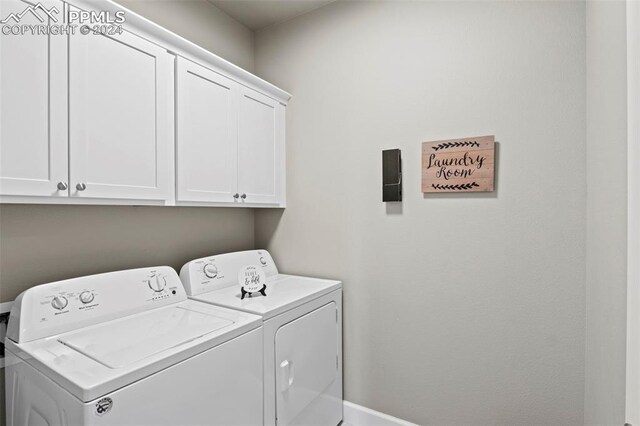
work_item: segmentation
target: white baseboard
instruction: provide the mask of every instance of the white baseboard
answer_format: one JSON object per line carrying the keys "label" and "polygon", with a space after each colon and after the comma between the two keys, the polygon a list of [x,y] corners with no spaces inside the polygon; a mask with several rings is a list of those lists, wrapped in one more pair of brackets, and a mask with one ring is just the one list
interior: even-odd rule
{"label": "white baseboard", "polygon": [[343,422],[350,426],[417,426],[416,424],[361,406],[347,401],[343,401]]}

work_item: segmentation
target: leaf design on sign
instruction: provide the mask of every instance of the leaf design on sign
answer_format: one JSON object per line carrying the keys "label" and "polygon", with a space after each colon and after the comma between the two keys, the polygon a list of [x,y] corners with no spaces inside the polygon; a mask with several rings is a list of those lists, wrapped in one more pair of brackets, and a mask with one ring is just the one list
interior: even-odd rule
{"label": "leaf design on sign", "polygon": [[462,142],[448,142],[439,144],[432,147],[433,150],[437,151],[441,149],[455,148],[460,147],[480,147],[479,143],[476,141],[466,141]]}
{"label": "leaf design on sign", "polygon": [[462,184],[450,185],[432,184],[432,188],[439,190],[468,190],[478,186],[480,185],[475,182],[471,182],[471,183]]}

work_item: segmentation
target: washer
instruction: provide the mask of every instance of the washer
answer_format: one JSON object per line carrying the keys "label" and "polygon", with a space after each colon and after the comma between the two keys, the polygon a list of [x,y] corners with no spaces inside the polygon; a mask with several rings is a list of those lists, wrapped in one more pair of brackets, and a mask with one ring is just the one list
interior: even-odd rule
{"label": "washer", "polygon": [[123,271],[90,276],[36,286],[19,295],[10,314],[6,343],[6,361],[7,425],[55,425],[255,425],[263,422],[262,367],[263,330],[261,317],[235,310],[226,309],[188,299],[176,272],[167,266]]}
{"label": "washer", "polygon": [[[180,277],[190,298],[204,302],[262,316],[264,324],[264,425],[338,425],[342,420],[342,283],[338,281],[279,274],[271,255],[266,250],[255,250],[212,256],[191,261],[182,267]],[[266,275],[266,297],[257,292],[243,299],[238,274],[250,266],[259,267]]]}

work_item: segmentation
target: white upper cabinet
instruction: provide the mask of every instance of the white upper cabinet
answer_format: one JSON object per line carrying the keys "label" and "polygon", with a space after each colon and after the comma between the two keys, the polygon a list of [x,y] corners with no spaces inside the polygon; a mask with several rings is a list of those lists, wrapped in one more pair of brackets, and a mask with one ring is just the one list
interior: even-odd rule
{"label": "white upper cabinet", "polygon": [[[104,0],[0,0],[0,19],[33,26],[55,28],[49,36],[46,32],[0,35],[0,203],[122,204],[285,207],[285,105],[291,97],[288,93],[110,1]],[[98,21],[77,21],[78,12]],[[124,16],[124,21],[113,20],[117,15]],[[76,17],[63,15],[70,10]]]}
{"label": "white upper cabinet", "polygon": [[219,74],[182,58],[178,58],[176,76],[176,161],[177,202],[234,202],[237,191],[237,134],[236,95],[239,84]]}
{"label": "white upper cabinet", "polygon": [[148,200],[163,200],[167,198],[169,187],[169,163],[168,156],[171,144],[173,57],[164,49],[131,33],[125,32],[121,35],[77,35],[70,37],[69,56],[69,69],[70,177],[72,197],[88,197]]}
{"label": "white upper cabinet", "polygon": [[274,100],[255,91],[243,87],[240,94],[238,113],[239,118],[238,135],[238,188],[242,202],[249,203],[267,203],[276,204],[283,202],[282,193],[282,182],[284,163],[284,107]]}
{"label": "white upper cabinet", "polygon": [[177,193],[176,200],[180,203],[226,203],[241,206],[259,205],[264,206],[284,206],[284,106],[277,101],[254,90],[248,88],[214,71],[182,58],[177,58],[176,86],[177,106],[176,111]]}
{"label": "white upper cabinet", "polygon": [[[0,35],[0,195],[19,195],[57,197],[67,197],[68,173],[67,128],[67,41],[65,37],[50,35],[32,35],[28,33],[23,35]],[[33,3],[18,0],[0,0],[0,17],[4,18],[12,14],[18,15]],[[24,24],[41,24],[33,14],[25,14],[20,21]],[[63,3],[56,1],[40,1],[48,9],[54,7],[61,12]],[[7,24],[16,24],[12,20]]]}

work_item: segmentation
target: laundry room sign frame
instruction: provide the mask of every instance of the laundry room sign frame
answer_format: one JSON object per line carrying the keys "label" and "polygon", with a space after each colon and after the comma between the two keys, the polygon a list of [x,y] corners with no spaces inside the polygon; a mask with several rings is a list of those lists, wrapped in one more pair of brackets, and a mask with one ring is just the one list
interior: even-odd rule
{"label": "laundry room sign frame", "polygon": [[431,193],[490,192],[494,191],[495,169],[495,135],[425,142],[422,145],[422,193]]}

